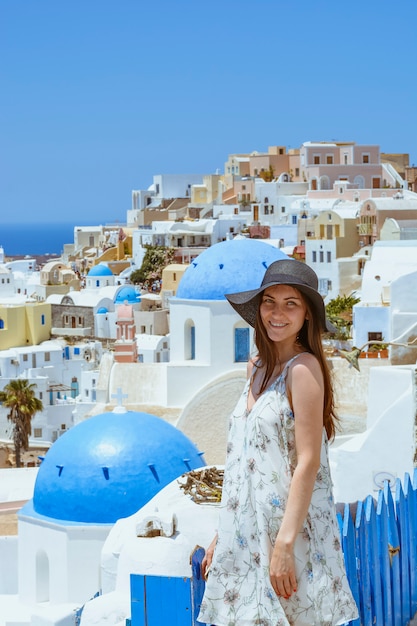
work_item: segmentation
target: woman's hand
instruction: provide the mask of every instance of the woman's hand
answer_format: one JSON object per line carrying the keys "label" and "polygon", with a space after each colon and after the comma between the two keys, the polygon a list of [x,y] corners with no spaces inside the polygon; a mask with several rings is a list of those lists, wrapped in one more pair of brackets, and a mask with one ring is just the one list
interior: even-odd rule
{"label": "woman's hand", "polygon": [[201,564],[201,573],[205,581],[207,578],[211,565],[214,552],[217,542],[218,535],[216,534],[206,551]]}
{"label": "woman's hand", "polygon": [[297,582],[295,574],[295,565],[293,548],[280,542],[278,537],[270,561],[270,578],[272,586],[278,596],[288,599],[297,589]]}

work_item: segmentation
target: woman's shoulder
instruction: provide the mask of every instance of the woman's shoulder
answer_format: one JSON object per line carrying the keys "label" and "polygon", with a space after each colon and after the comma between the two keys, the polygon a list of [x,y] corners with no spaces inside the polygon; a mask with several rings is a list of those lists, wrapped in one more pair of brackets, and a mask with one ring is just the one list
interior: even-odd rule
{"label": "woman's shoulder", "polygon": [[320,364],[318,358],[313,354],[309,352],[305,351],[298,354],[294,356],[288,364],[288,371],[289,373],[293,372],[297,370],[302,374],[302,372],[307,370],[313,372],[320,372],[321,370]]}

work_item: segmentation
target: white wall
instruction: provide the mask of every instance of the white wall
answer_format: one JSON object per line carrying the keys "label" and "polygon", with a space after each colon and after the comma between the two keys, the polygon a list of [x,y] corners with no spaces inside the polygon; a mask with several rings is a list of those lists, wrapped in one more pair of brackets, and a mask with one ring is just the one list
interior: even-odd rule
{"label": "white wall", "polygon": [[298,233],[297,224],[281,224],[277,225],[270,225],[270,238],[277,240],[283,239],[284,241],[283,247],[296,246],[298,243]]}
{"label": "white wall", "polygon": [[[394,338],[403,336],[404,333],[407,339],[411,339],[411,335],[417,335],[416,327],[417,323],[417,270],[399,278],[391,284],[392,335]],[[416,358],[417,356],[417,348],[416,350]]]}
{"label": "white wall", "polygon": [[[234,237],[234,235],[239,234],[245,226],[247,222],[245,217],[241,215],[233,217],[220,216],[214,223],[212,237],[212,245],[223,240]],[[231,227],[233,230],[231,233]]]}
{"label": "white wall", "polygon": [[116,325],[117,317],[116,311],[109,310],[107,313],[95,313],[94,315],[95,335],[102,339],[110,338],[108,339],[116,339],[117,335],[117,329]]}
{"label": "white wall", "polygon": [[15,282],[13,273],[4,269],[5,268],[0,268],[0,298],[8,298],[15,295]]}
{"label": "white wall", "polygon": [[[123,393],[129,394],[125,401],[126,405],[148,404],[149,405],[166,407],[171,405],[167,403],[167,363],[116,363],[112,365],[108,383],[108,398],[107,402],[114,403],[117,401],[111,396],[116,393],[118,388],[122,389]],[[188,381],[183,380],[178,383],[182,386],[188,386]]]}
{"label": "white wall", "polygon": [[[217,204],[212,206],[213,216],[215,219],[223,215],[232,217],[235,213],[235,209],[239,209],[239,204],[228,205],[224,204]],[[248,212],[248,221],[251,221],[251,212]],[[243,217],[243,214],[240,215]]]}
{"label": "white wall", "polygon": [[[319,290],[323,296],[329,299],[338,294],[339,288],[338,266],[336,259],[336,239],[329,240],[321,239],[307,239],[305,244],[306,246],[306,262],[316,273],[319,279]],[[320,281],[331,281],[331,293],[326,287],[325,289],[320,285]],[[316,256],[316,261],[313,260],[313,251]],[[320,261],[321,253],[323,256],[323,261]],[[330,263],[327,259],[330,253]]]}
{"label": "white wall", "polygon": [[[99,566],[101,549],[111,527],[110,525],[65,525],[49,520],[42,520],[19,514],[19,598],[21,602],[32,603],[47,601],[56,604],[72,602],[85,602],[95,594],[100,588]],[[41,553],[45,556],[45,567],[41,572],[37,566],[37,559]]]}
{"label": "white wall", "polygon": [[[191,186],[197,184],[203,184],[203,175],[197,174],[162,174],[162,175],[153,175],[153,181],[155,189],[155,196],[159,198],[184,198],[188,196],[191,200]],[[159,193],[157,190],[157,186],[159,186]]]}
{"label": "white wall", "polygon": [[393,486],[396,478],[403,479],[405,472],[412,473],[414,464],[415,442],[414,426],[416,407],[415,403],[414,366],[394,367],[371,367],[367,403],[368,411],[366,429],[363,433],[356,434],[340,445],[331,447],[330,452],[331,468],[334,485],[334,493],[336,502],[352,502],[364,499],[369,495],[375,494],[383,485],[383,479],[391,479]]}
{"label": "white wall", "polygon": [[18,586],[18,570],[17,566],[18,546],[18,538],[16,534],[15,536],[0,536],[0,595],[17,594]]}
{"label": "white wall", "polygon": [[[132,230],[132,258],[134,270],[140,269],[145,255],[145,249],[142,244],[146,242],[143,241],[143,235],[141,231],[137,230]],[[151,232],[149,229],[149,236],[151,236]]]}
{"label": "white wall", "polygon": [[[171,358],[167,368],[168,401],[171,406],[183,406],[194,397],[198,390],[217,377],[234,369],[246,369],[246,363],[235,363],[234,330],[237,324],[242,326],[242,320],[226,301],[183,300],[175,298],[170,300],[171,346]],[[195,327],[195,360],[186,359],[187,328],[187,320],[191,320]],[[253,344],[253,330],[250,328],[250,350]]]}
{"label": "white wall", "polygon": [[80,395],[83,401],[92,402],[96,402],[97,398],[97,386],[100,373],[99,370],[90,370],[82,372],[81,380],[79,382],[79,389]]}
{"label": "white wall", "polygon": [[[170,368],[178,364],[193,366],[198,365],[210,365],[218,375],[235,366],[234,357],[234,326],[242,321],[240,317],[233,310],[227,300],[221,301],[190,300],[171,298],[170,305],[171,351]],[[185,352],[187,320],[191,320],[195,327],[195,361],[187,360]],[[250,340],[252,346],[253,330],[250,329]],[[204,382],[208,382],[206,377]]]}
{"label": "white wall", "polygon": [[368,341],[368,333],[382,333],[383,341],[388,341],[392,338],[390,328],[390,307],[385,306],[371,305],[367,306],[366,304],[359,303],[353,306],[353,316],[352,337],[354,346],[360,347]]}
{"label": "white wall", "polygon": [[31,273],[35,270],[36,264],[36,259],[32,258],[28,259],[18,259],[10,261],[5,264],[6,268],[10,269],[12,272],[16,272]]}
{"label": "white wall", "polygon": [[399,277],[410,273],[417,270],[417,241],[376,241],[372,248],[371,257],[365,265],[363,273],[362,288],[362,300],[371,303],[380,303],[383,296],[384,290],[390,287],[391,283]]}

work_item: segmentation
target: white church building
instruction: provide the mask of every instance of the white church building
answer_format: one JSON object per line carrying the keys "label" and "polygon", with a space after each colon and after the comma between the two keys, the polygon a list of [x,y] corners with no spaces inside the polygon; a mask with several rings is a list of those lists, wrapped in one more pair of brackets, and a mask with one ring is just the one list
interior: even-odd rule
{"label": "white church building", "polygon": [[[164,487],[184,473],[205,465],[203,455],[187,437],[172,425],[150,414],[140,412],[126,411],[120,404],[113,411],[97,415],[75,426],[56,441],[47,453],[37,473],[33,496],[18,512],[18,537],[0,537],[0,626],[74,626],[74,615],[90,598],[114,585],[107,572],[100,567],[101,551],[107,535],[117,520],[132,515]],[[10,564],[18,562],[18,570]]]}

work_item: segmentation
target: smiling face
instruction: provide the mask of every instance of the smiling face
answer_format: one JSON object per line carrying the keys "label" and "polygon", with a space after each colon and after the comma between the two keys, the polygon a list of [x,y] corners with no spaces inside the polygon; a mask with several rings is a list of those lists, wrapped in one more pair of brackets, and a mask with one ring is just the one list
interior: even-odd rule
{"label": "smiling face", "polygon": [[303,325],[307,315],[307,307],[303,298],[299,291],[288,285],[277,285],[268,288],[263,292],[259,311],[261,320],[270,340],[274,342],[284,342],[289,345],[296,342],[297,336]]}

